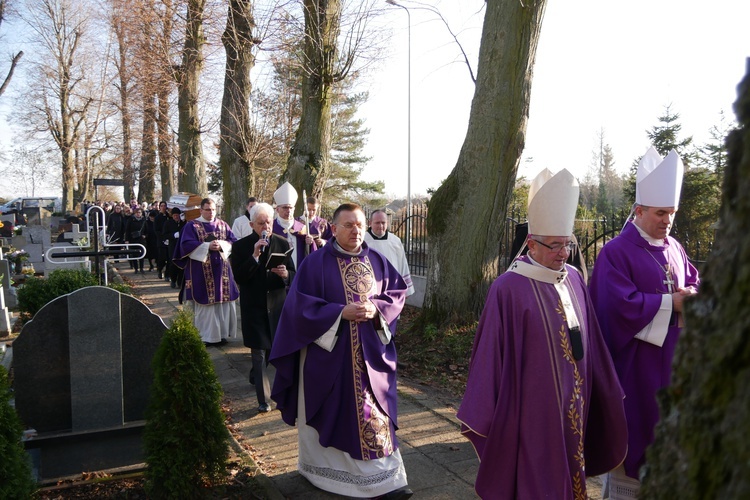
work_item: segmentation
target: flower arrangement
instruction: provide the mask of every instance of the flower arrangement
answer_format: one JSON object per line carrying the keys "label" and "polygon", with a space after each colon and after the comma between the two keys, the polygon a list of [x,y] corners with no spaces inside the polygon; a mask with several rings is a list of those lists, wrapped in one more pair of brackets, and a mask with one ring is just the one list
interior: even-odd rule
{"label": "flower arrangement", "polygon": [[35,272],[35,269],[32,263],[28,262],[24,262],[22,268],[21,272],[23,275],[30,276],[34,276]]}
{"label": "flower arrangement", "polygon": [[13,263],[17,266],[21,264],[23,261],[28,260],[29,256],[28,252],[24,250],[13,250],[11,246],[11,252],[7,253],[5,256],[7,260]]}

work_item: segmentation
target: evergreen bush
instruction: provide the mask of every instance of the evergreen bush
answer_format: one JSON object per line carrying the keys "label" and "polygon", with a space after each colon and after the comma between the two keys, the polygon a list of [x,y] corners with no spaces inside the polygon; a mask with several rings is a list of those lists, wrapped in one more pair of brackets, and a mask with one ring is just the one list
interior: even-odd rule
{"label": "evergreen bush", "polygon": [[157,499],[173,499],[198,498],[204,493],[203,484],[215,484],[226,478],[226,463],[228,455],[229,436],[220,406],[222,391],[210,358],[189,313],[182,311],[177,314],[170,327],[165,333],[153,360],[155,376],[151,389],[151,397],[144,434],[144,445],[147,465],[146,478],[146,489],[150,496]]}
{"label": "evergreen bush", "polygon": [[10,403],[10,397],[8,376],[4,367],[0,366],[0,499],[25,499],[32,498],[36,489],[35,479],[32,477],[30,460],[24,449],[21,439],[23,428],[22,424],[15,410]]}
{"label": "evergreen bush", "polygon": [[[24,285],[18,289],[18,307],[20,312],[28,317],[32,317],[45,305],[56,298],[70,293],[83,287],[99,285],[98,278],[92,273],[82,268],[80,269],[60,269],[52,271],[47,278],[36,277],[27,279]],[[127,285],[117,284],[110,284],[109,287],[126,294],[132,294],[131,288]]]}

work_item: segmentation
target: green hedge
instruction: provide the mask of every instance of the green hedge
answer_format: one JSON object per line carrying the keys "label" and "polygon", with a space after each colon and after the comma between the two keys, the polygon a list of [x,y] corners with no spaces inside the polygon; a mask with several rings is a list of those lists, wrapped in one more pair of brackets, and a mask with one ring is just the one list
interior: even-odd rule
{"label": "green hedge", "polygon": [[[51,272],[47,278],[33,277],[26,280],[25,284],[18,289],[18,307],[20,312],[32,317],[45,305],[56,298],[70,293],[83,287],[99,285],[99,280],[94,274],[84,269],[59,269]],[[132,295],[131,287],[123,284],[109,284],[108,286],[125,294]]]}
{"label": "green hedge", "polygon": [[36,485],[32,476],[30,460],[24,449],[21,439],[23,431],[22,423],[15,410],[10,404],[10,397],[8,376],[4,367],[0,366],[0,499],[24,499],[32,498],[36,489]]}

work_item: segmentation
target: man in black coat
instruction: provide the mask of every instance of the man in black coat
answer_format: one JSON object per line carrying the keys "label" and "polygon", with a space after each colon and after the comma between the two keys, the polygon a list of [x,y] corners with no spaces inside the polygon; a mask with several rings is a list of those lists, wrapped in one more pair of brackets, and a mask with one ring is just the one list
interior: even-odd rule
{"label": "man in black coat", "polygon": [[[241,323],[244,345],[250,348],[253,366],[251,376],[254,380],[259,407],[258,412],[267,412],[271,410],[267,400],[270,395],[271,382],[267,370],[267,362],[286,295],[286,291],[294,276],[295,270],[288,241],[284,238],[272,233],[274,209],[266,203],[260,203],[251,208],[249,224],[252,228],[252,233],[234,243],[230,260],[235,280],[239,287],[240,297]],[[273,254],[286,254],[281,263],[274,268],[267,268],[269,257]]]}

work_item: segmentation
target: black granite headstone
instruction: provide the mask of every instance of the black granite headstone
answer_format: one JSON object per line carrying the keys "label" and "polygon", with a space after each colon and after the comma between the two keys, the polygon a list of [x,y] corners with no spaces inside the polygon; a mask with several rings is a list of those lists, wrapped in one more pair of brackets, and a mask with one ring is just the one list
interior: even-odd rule
{"label": "black granite headstone", "polygon": [[[122,434],[140,439],[140,431],[133,431],[142,427],[153,375],[151,361],[166,328],[160,317],[152,313],[146,305],[134,298],[105,287],[87,287],[56,299],[44,306],[23,329],[14,343],[14,383],[16,407],[25,426],[37,430],[37,436],[25,443],[28,449],[40,449],[39,475],[43,478],[57,477],[92,470],[129,465],[143,456],[133,456],[132,450],[140,451],[140,445],[125,444]],[[70,448],[70,456],[63,451]]]}

